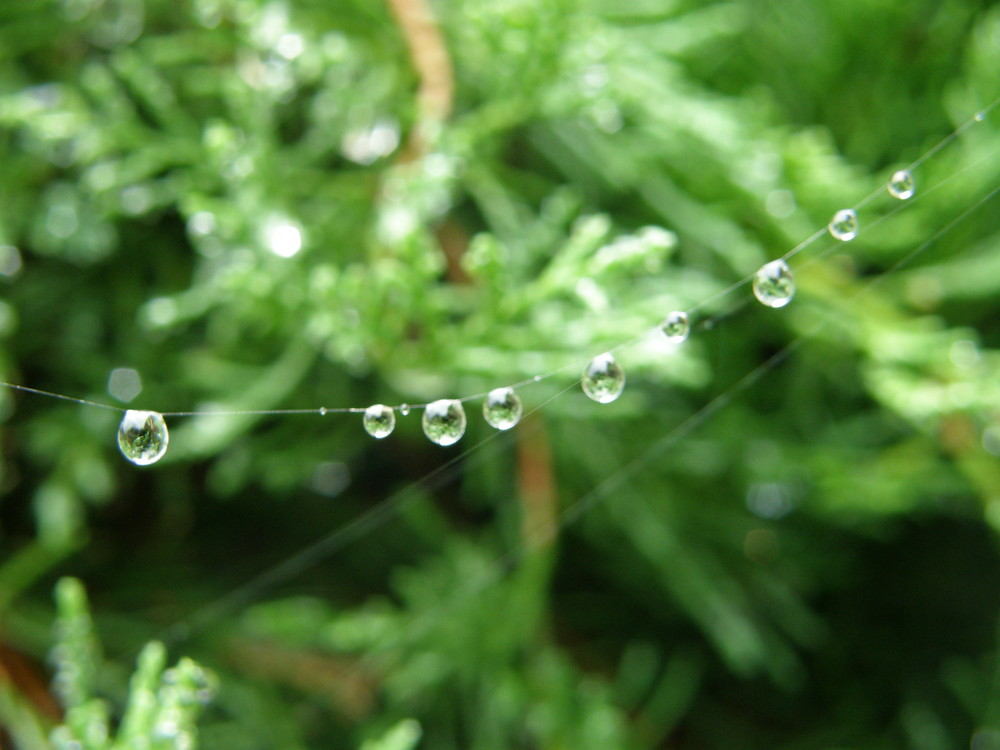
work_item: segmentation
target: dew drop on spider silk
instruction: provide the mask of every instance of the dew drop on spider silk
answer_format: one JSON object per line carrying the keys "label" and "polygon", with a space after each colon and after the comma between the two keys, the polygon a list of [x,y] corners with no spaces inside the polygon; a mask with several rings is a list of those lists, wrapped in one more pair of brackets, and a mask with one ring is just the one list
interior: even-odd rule
{"label": "dew drop on spider silk", "polygon": [[856,238],[858,231],[858,218],[856,212],[851,209],[844,209],[835,213],[828,226],[829,232],[835,239],[846,242]]}
{"label": "dew drop on spider silk", "polygon": [[899,170],[892,175],[887,186],[888,192],[894,197],[900,200],[906,200],[912,197],[915,192],[915,182],[911,173],[907,170]]}
{"label": "dew drop on spider silk", "polygon": [[142,466],[153,464],[162,458],[168,447],[168,430],[163,416],[157,412],[133,410],[127,410],[118,429],[118,445],[123,456],[132,463]]}
{"label": "dew drop on spider silk", "polygon": [[404,403],[399,406],[400,415],[404,416],[410,415],[411,408],[409,404]]}
{"label": "dew drop on spider silk", "polygon": [[792,272],[784,260],[779,259],[770,262],[761,267],[754,276],[752,284],[754,296],[765,306],[773,308],[781,308],[788,304],[792,299],[795,293],[795,282]]}
{"label": "dew drop on spider silk", "polygon": [[609,403],[617,399],[623,391],[625,384],[625,375],[623,370],[610,353],[606,353],[593,358],[585,369],[581,382],[583,390],[588,397],[599,403]]}
{"label": "dew drop on spider silk", "polygon": [[369,435],[379,439],[384,438],[391,434],[395,426],[395,412],[389,407],[382,404],[376,404],[367,408],[364,413],[363,420],[363,424],[364,428]]}
{"label": "dew drop on spider silk", "polygon": [[483,415],[488,424],[499,430],[507,430],[513,427],[520,421],[522,414],[522,405],[520,399],[512,388],[504,387],[492,390],[487,395],[483,403]]}
{"label": "dew drop on spider silk", "polygon": [[442,446],[448,446],[457,442],[464,434],[466,427],[466,416],[461,401],[449,399],[442,399],[430,403],[425,407],[422,419],[422,425],[425,435],[433,442]]}
{"label": "dew drop on spider silk", "polygon": [[661,330],[668,342],[678,344],[684,342],[688,337],[690,329],[689,319],[686,313],[681,311],[675,311],[668,314],[661,325]]}

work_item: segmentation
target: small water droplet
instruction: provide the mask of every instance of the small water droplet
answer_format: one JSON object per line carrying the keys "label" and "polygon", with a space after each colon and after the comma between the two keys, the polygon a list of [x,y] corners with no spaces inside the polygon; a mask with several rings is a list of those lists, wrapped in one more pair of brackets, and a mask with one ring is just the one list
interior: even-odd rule
{"label": "small water droplet", "polygon": [[585,370],[582,379],[582,388],[587,396],[598,403],[609,403],[617,399],[621,394],[625,385],[625,375],[623,370],[610,353],[605,353],[592,359]]}
{"label": "small water droplet", "polygon": [[404,403],[399,406],[399,410],[402,416],[408,416],[411,410],[410,404]]}
{"label": "small water droplet", "polygon": [[913,177],[908,170],[899,170],[892,175],[887,186],[888,192],[894,197],[900,200],[906,200],[913,196],[915,192],[915,182]]}
{"label": "small water droplet", "polygon": [[795,293],[795,283],[793,274],[784,260],[779,259],[770,262],[761,267],[754,276],[752,285],[755,297],[764,305],[773,308],[779,308],[788,304],[792,299]]}
{"label": "small water droplet", "polygon": [[325,416],[327,413],[327,411],[326,407],[320,407],[318,411],[321,416]]}
{"label": "small water droplet", "polygon": [[449,399],[442,399],[426,404],[422,420],[422,425],[425,435],[433,442],[442,446],[448,446],[457,442],[464,434],[466,427],[466,417],[461,401]]}
{"label": "small water droplet", "polygon": [[688,337],[690,330],[690,325],[688,316],[685,312],[679,311],[670,312],[661,325],[661,329],[668,342],[676,344],[684,342]]}
{"label": "small water droplet", "polygon": [[536,375],[531,379],[535,382],[539,382],[542,380],[542,376],[540,375]]}
{"label": "small water droplet", "polygon": [[984,121],[986,115],[982,112],[977,112],[974,117],[974,118],[976,122],[980,122]]}
{"label": "small water droplet", "polygon": [[395,412],[388,406],[381,404],[376,404],[367,408],[363,417],[363,425],[365,430],[372,436],[379,439],[384,438],[391,434],[395,426]]}
{"label": "small water droplet", "polygon": [[166,423],[161,414],[149,411],[127,410],[120,424],[118,434],[118,443],[121,453],[132,463],[142,466],[154,463],[161,459],[166,452],[169,438]]}
{"label": "small water droplet", "polygon": [[483,415],[488,424],[499,430],[507,430],[513,427],[520,421],[522,413],[522,405],[520,399],[511,387],[496,388],[488,393],[483,404]]}
{"label": "small water droplet", "polygon": [[837,212],[833,217],[828,225],[828,229],[830,233],[835,239],[846,242],[856,238],[858,231],[858,218],[856,212],[852,209],[844,209]]}

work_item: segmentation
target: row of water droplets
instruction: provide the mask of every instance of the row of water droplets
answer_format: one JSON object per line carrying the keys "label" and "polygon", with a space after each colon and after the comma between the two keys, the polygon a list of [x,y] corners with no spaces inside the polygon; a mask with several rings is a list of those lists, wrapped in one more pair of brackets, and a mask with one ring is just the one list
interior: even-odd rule
{"label": "row of water droplets", "polygon": [[[170,438],[163,414],[154,411],[127,410],[119,426],[118,443],[121,453],[132,463],[142,466],[153,464],[165,455]],[[796,289],[795,278],[786,260],[820,236],[821,232],[782,257],[765,264],[752,276],[727,289],[724,294],[750,280],[755,298],[769,308],[783,308],[793,299]],[[441,446],[453,445],[463,437],[468,425],[463,402],[471,399],[440,399],[418,407],[423,409],[422,428],[429,440]],[[603,404],[615,401],[625,389],[625,372],[609,351],[595,357],[587,363],[580,380],[583,392],[593,401]],[[498,430],[510,430],[520,421],[523,411],[521,400],[513,386],[497,388],[484,395],[482,410],[485,421]],[[387,437],[395,430],[397,411],[402,416],[408,415],[412,408],[406,404],[394,407],[383,404],[375,404],[364,409],[306,410],[321,414],[332,412],[362,412],[362,425],[367,433],[378,440]],[[671,311],[657,328],[671,344],[680,344],[687,340],[691,330],[691,313],[706,303],[702,302],[689,311]],[[856,209],[847,208],[836,212],[825,229],[832,237],[843,242],[853,240],[860,230]],[[889,194],[898,200],[907,200],[915,194],[915,181],[910,171],[903,169],[894,173],[885,186]],[[527,382],[537,382],[542,377],[536,377]]]}

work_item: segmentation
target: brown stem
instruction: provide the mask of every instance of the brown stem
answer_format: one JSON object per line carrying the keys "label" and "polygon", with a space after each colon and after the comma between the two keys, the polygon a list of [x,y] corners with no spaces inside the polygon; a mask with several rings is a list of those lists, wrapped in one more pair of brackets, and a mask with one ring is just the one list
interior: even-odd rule
{"label": "brown stem", "polygon": [[524,429],[519,431],[517,447],[519,497],[523,514],[521,533],[526,549],[533,551],[544,549],[553,542],[557,529],[557,504],[550,443],[538,417],[534,416],[528,420],[538,420],[537,429]]}
{"label": "brown stem", "polygon": [[[454,89],[453,70],[448,52],[428,0],[387,0],[406,42],[411,61],[419,79],[417,98],[419,118],[421,122],[439,123],[447,119],[451,112]],[[411,155],[414,159],[421,154],[424,147],[417,127],[411,137]]]}
{"label": "brown stem", "polygon": [[377,686],[374,676],[360,670],[358,662],[350,658],[300,649],[288,648],[276,643],[262,640],[240,639],[231,643],[228,650],[229,660],[243,671],[259,678],[287,684],[305,693],[324,698],[330,706],[351,720],[358,721],[370,715],[375,705]]}

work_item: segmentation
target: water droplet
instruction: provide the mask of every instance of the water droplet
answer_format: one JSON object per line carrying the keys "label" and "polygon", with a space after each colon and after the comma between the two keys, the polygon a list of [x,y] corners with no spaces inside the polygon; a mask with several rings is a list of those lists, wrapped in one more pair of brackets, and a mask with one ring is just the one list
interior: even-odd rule
{"label": "water droplet", "polygon": [[887,186],[888,192],[894,197],[900,200],[906,200],[913,196],[915,191],[915,181],[911,174],[908,170],[899,170],[892,175]]}
{"label": "water droplet", "polygon": [[851,209],[844,209],[837,212],[833,217],[828,225],[828,229],[831,235],[836,239],[842,241],[849,241],[855,238],[858,232],[858,218],[856,212]]}
{"label": "water droplet", "polygon": [[166,452],[168,444],[168,432],[166,424],[161,414],[149,411],[127,410],[121,422],[118,433],[118,443],[121,453],[134,464],[142,466],[157,462]]}
{"label": "water droplet", "polygon": [[404,403],[399,406],[399,410],[402,416],[408,416],[411,410],[410,404]]}
{"label": "water droplet", "polygon": [[391,434],[395,426],[395,412],[389,407],[382,404],[376,404],[367,408],[363,417],[363,425],[365,430],[372,436],[380,439],[386,437]]}
{"label": "water droplet", "polygon": [[504,430],[512,428],[520,421],[522,413],[522,405],[520,399],[511,387],[496,388],[488,393],[483,404],[483,415],[488,424],[497,429]]}
{"label": "water droplet", "polygon": [[688,337],[690,329],[690,325],[688,316],[685,312],[679,311],[670,312],[661,325],[661,329],[668,342],[676,344],[684,342]]}
{"label": "water droplet", "polygon": [[784,260],[779,259],[770,262],[761,267],[753,277],[753,293],[760,302],[766,306],[773,308],[779,308],[789,304],[795,293],[795,283],[793,274]]}
{"label": "water droplet", "polygon": [[585,393],[591,399],[600,403],[609,403],[617,399],[621,394],[625,385],[625,373],[609,352],[593,358],[585,370],[582,379],[582,386]]}
{"label": "water droplet", "polygon": [[327,411],[326,407],[320,407],[318,411],[321,416],[325,416],[327,413]]}
{"label": "water droplet", "polygon": [[452,445],[462,437],[466,428],[466,416],[461,402],[457,400],[443,399],[426,404],[422,420],[422,425],[425,435],[433,442],[439,445],[446,446]]}
{"label": "water droplet", "polygon": [[982,112],[977,112],[974,117],[974,118],[976,122],[980,122],[984,121],[986,115]]}

